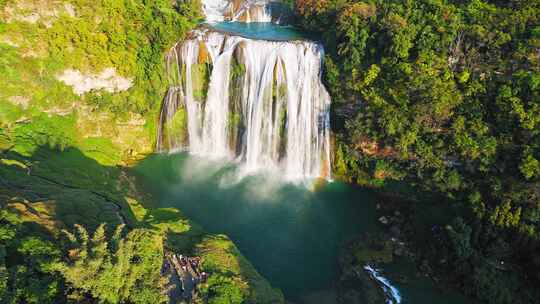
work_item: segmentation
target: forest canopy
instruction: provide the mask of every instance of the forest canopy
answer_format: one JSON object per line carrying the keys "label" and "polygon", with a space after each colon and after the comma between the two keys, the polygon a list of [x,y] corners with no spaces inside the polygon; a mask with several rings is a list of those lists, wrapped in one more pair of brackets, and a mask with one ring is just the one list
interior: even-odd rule
{"label": "forest canopy", "polygon": [[[376,0],[372,1],[332,0],[296,0],[295,5],[300,25],[307,30],[320,33],[327,52],[325,63],[325,81],[333,99],[333,115],[337,141],[335,173],[343,179],[367,185],[381,185],[390,180],[406,181],[422,189],[445,197],[449,203],[466,207],[461,218],[450,224],[449,238],[456,241],[449,244],[432,244],[450,262],[439,266],[448,270],[466,292],[490,303],[531,303],[535,287],[540,281],[539,239],[540,209],[540,1],[510,1]],[[511,265],[503,270],[493,266],[502,262]]]}

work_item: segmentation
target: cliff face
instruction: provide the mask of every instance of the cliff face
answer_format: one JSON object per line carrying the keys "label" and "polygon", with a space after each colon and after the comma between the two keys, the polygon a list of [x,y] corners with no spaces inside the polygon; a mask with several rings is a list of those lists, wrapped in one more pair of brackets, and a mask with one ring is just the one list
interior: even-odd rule
{"label": "cliff face", "polygon": [[[63,119],[73,122],[75,127],[69,139],[69,145],[81,148],[84,153],[93,153],[85,149],[85,144],[98,138],[109,140],[115,150],[115,159],[125,159],[152,151],[155,131],[154,120],[163,91],[162,75],[162,51],[187,32],[197,22],[198,6],[187,4],[172,5],[170,1],[157,1],[144,6],[139,0],[132,3],[106,3],[82,0],[76,1],[2,1],[0,12],[0,45],[2,62],[0,84],[3,89],[0,93],[0,128],[7,134],[15,134],[22,124],[31,130],[36,121],[46,120],[50,129],[44,129],[40,126],[39,133],[46,137],[64,128]],[[91,151],[104,150],[111,147],[99,147],[94,144]]]}

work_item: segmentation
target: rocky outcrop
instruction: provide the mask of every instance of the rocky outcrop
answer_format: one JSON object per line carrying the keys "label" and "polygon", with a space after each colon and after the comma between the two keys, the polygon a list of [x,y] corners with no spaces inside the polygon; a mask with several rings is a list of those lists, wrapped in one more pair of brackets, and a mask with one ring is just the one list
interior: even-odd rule
{"label": "rocky outcrop", "polygon": [[115,93],[128,90],[133,84],[133,79],[129,78],[125,78],[117,74],[115,68],[108,68],[99,73],[99,74],[83,73],[77,70],[69,69],[64,70],[62,74],[57,75],[57,79],[72,87],[75,93],[79,96],[94,90],[104,90],[110,93]]}
{"label": "rocky outcrop", "polygon": [[8,23],[15,22],[24,22],[32,24],[40,23],[50,28],[55,19],[62,15],[66,15],[70,17],[76,17],[77,13],[75,7],[69,3],[65,3],[62,5],[53,1],[39,0],[35,0],[33,1],[14,1],[5,7],[2,13],[3,13],[5,19]]}

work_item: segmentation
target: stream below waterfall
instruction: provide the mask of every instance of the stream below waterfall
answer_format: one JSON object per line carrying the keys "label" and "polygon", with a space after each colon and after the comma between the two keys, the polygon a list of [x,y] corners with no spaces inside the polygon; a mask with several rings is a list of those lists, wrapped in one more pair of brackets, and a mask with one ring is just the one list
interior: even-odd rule
{"label": "stream below waterfall", "polygon": [[[256,268],[273,286],[281,289],[287,299],[297,304],[335,304],[335,287],[339,272],[338,260],[340,249],[346,240],[361,233],[378,231],[379,227],[375,215],[374,194],[369,190],[336,182],[329,183],[316,191],[312,191],[302,184],[283,183],[279,177],[263,175],[241,176],[241,165],[217,161],[211,161],[184,153],[152,155],[134,168],[145,182],[147,189],[159,202],[161,207],[173,207],[179,209],[190,218],[212,233],[226,234],[234,241],[241,251]],[[378,276],[406,276],[410,279],[404,284],[389,282],[400,293],[401,301],[387,303],[422,303],[455,304],[470,303],[456,294],[440,293],[428,279],[416,278],[414,267],[405,263],[394,263],[383,269],[378,269]]]}

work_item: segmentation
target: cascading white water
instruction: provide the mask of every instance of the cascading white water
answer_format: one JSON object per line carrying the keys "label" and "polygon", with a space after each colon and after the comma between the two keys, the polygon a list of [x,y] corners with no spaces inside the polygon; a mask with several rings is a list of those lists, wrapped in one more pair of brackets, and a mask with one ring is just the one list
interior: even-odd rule
{"label": "cascading white water", "polygon": [[[329,120],[330,98],[321,81],[322,46],[314,42],[304,41],[278,42],[248,39],[207,29],[192,31],[191,38],[173,47],[167,56],[167,67],[170,85],[162,107],[157,147],[159,151],[184,150],[209,157],[235,159],[243,163],[246,171],[272,170],[280,172],[290,179],[300,179],[321,177],[330,179],[330,124]],[[253,22],[271,22],[272,0],[202,0],[203,9],[209,22],[230,21]]]}
{"label": "cascading white water", "polygon": [[[164,102],[161,119],[158,149],[186,149],[193,153],[213,157],[234,159],[243,162],[248,172],[263,170],[278,170],[291,179],[303,179],[307,177],[317,177],[330,178],[330,124],[329,120],[330,98],[321,81],[321,64],[323,53],[321,45],[308,41],[277,42],[242,38],[205,29],[194,32],[193,37],[174,47],[167,56],[167,64],[171,81],[171,89]],[[171,121],[180,121],[179,129],[187,131],[185,135],[166,131]],[[170,140],[171,136],[184,140]],[[201,90],[205,90],[206,94],[201,94]]]}
{"label": "cascading white water", "polygon": [[365,265],[364,268],[370,275],[373,279],[379,283],[387,297],[386,304],[401,304],[402,300],[401,294],[397,288],[391,285],[390,281],[381,275],[378,270],[369,265]]}
{"label": "cascading white water", "polygon": [[233,21],[250,22],[271,22],[272,16],[269,4],[270,0],[202,0],[203,10],[206,16],[206,20],[209,22]]}

